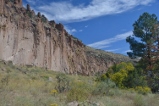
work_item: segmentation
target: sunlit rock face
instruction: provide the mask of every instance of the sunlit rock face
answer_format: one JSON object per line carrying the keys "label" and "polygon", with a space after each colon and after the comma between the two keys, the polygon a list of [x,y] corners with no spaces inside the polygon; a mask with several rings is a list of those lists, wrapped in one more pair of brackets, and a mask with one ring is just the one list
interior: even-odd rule
{"label": "sunlit rock face", "polygon": [[118,56],[114,54],[110,53],[106,53],[102,51],[93,49],[86,46],[79,40],[71,35],[67,33],[62,24],[57,24],[53,21],[48,21],[46,17],[40,13],[36,15],[34,11],[30,9],[28,4],[26,8],[22,7],[22,0],[0,0],[0,59],[8,61],[12,61],[14,64],[21,65],[31,65],[45,68],[66,73],[75,74],[89,75],[93,75],[97,73],[101,73],[107,71],[108,67],[109,67],[116,63],[123,61],[129,61],[128,57],[120,55]]}

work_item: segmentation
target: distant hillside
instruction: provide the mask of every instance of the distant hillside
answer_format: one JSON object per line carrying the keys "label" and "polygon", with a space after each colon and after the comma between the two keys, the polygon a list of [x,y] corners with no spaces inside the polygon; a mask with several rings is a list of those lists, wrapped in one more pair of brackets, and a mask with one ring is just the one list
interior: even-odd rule
{"label": "distant hillside", "polygon": [[114,62],[116,63],[117,62],[121,62],[121,61],[126,62],[130,61],[129,62],[133,61],[127,56],[120,54],[116,54],[111,52],[103,51],[105,50],[95,49],[87,46],[86,49],[87,47],[86,52],[88,55],[91,55],[98,58],[104,59],[105,61],[112,60],[112,61],[115,60]]}
{"label": "distant hillside", "polygon": [[101,73],[107,71],[108,68],[114,64],[123,61],[131,61],[128,57],[120,55],[93,49],[94,48],[87,47],[79,40],[67,33],[62,24],[56,24],[53,20],[49,22],[46,17],[39,12],[38,14],[35,14],[34,10],[32,10],[28,4],[26,8],[22,7],[22,0],[0,0],[0,59],[7,61],[11,61],[15,64],[20,65],[29,65],[41,67],[52,70],[66,73],[75,74],[89,75],[93,75],[97,73]]}

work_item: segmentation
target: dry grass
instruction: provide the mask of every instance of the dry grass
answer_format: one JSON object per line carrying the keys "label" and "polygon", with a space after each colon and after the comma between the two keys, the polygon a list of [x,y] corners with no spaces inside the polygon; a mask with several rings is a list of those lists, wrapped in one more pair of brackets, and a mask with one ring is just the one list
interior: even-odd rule
{"label": "dry grass", "polygon": [[[54,95],[50,93],[52,92],[51,91],[55,89],[57,85],[57,81],[56,77],[59,73],[35,67],[26,67],[28,66],[20,67],[14,66],[10,63],[6,63],[2,61],[0,63],[0,106],[51,106],[51,104],[56,104],[59,106],[66,106],[67,102],[67,96],[69,92],[58,93]],[[153,94],[143,95],[128,91],[116,89],[111,89],[108,95],[91,95],[91,93],[87,99],[88,100],[82,101],[80,106],[96,106],[92,104],[94,103],[98,103],[102,106],[158,106],[159,102],[159,95],[157,94]],[[83,82],[89,85],[93,90],[95,87],[96,83],[93,76],[89,77],[77,75],[76,76],[72,75],[66,75],[71,81],[78,82]],[[85,87],[81,87],[82,90]],[[79,93],[81,92],[77,92],[77,94]],[[92,91],[87,91],[90,92]]]}

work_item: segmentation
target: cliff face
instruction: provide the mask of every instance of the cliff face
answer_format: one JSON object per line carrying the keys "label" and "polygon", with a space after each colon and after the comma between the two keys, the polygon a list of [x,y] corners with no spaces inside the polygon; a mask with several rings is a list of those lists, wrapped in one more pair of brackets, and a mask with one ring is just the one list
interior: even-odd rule
{"label": "cliff face", "polygon": [[39,13],[36,16],[33,10],[31,10],[29,5],[27,5],[27,8],[22,7],[22,0],[0,0],[0,59],[8,61],[12,61],[14,64],[21,65],[33,65],[50,69],[55,71],[59,71],[67,73],[78,74],[82,74],[86,75],[93,74],[100,72],[106,71],[108,67],[109,67],[115,63],[125,60],[128,61],[128,58],[123,56],[116,56],[115,58],[109,54],[103,52],[97,51],[91,48],[87,47],[80,41],[67,33],[62,24],[57,24],[53,21],[48,21],[47,18]]}

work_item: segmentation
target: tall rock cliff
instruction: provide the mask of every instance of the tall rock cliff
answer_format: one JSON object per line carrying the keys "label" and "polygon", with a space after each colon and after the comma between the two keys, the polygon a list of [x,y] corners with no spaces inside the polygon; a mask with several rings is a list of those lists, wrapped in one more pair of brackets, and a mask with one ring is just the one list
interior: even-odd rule
{"label": "tall rock cliff", "polygon": [[110,53],[94,49],[86,46],[80,41],[67,33],[62,24],[57,24],[53,21],[48,21],[47,18],[39,13],[36,15],[33,10],[31,10],[28,4],[26,8],[22,7],[22,0],[0,0],[0,59],[8,61],[12,61],[14,64],[21,65],[32,65],[42,67],[56,71],[59,71],[67,73],[88,75],[97,73],[98,72],[104,72],[112,65],[119,62],[124,61],[129,61],[128,57],[123,56],[121,55],[117,55]]}

